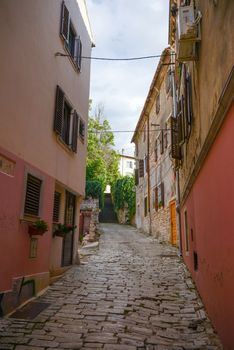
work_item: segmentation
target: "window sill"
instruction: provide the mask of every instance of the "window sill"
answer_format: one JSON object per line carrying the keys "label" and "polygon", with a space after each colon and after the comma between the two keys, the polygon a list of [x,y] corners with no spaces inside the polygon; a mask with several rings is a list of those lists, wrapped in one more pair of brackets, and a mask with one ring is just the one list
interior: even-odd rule
{"label": "window sill", "polygon": [[38,216],[29,215],[25,215],[21,217],[19,218],[21,219],[19,219],[21,223],[26,223],[30,224],[35,222],[36,221],[42,219]]}
{"label": "window sill", "polygon": [[68,153],[72,155],[73,154],[75,154],[69,145],[65,143],[61,137],[62,136],[56,135],[56,139],[60,146]]}

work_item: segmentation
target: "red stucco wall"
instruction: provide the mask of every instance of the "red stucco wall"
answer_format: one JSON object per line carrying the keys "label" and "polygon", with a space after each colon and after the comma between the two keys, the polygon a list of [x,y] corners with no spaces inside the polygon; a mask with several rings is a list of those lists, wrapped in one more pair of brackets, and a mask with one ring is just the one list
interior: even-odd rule
{"label": "red stucco wall", "polygon": [[[201,170],[181,212],[182,222],[183,255],[186,263],[189,267],[191,271],[209,315],[223,343],[225,350],[234,350],[234,300],[233,296],[234,282],[234,206],[232,201],[234,197],[234,107],[233,104],[227,116],[224,124]],[[184,212],[187,209],[189,232],[189,255],[185,253]],[[194,272],[193,259],[193,251],[196,251],[198,255],[198,270]],[[193,231],[193,240],[192,242],[191,228]]]}
{"label": "red stucco wall", "polygon": [[[51,225],[53,205],[54,179],[35,168],[21,159],[0,148],[0,154],[7,157],[11,160],[15,161],[15,172],[13,177],[0,172],[0,235],[1,239],[0,246],[0,292],[12,289],[12,278],[26,276],[49,271],[49,256],[52,237],[51,230]],[[24,205],[24,177],[26,168],[35,170],[43,176],[44,180],[44,186],[42,200],[42,207],[41,218],[48,222],[50,230],[38,238],[38,243],[37,258],[29,258],[30,240],[27,231],[28,225],[20,221]]]}

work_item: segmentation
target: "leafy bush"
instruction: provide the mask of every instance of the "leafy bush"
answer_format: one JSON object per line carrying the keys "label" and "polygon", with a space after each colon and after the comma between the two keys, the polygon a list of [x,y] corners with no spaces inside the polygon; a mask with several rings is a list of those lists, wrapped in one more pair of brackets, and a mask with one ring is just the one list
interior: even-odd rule
{"label": "leafy bush", "polygon": [[86,181],[86,198],[91,197],[97,199],[99,199],[99,204],[100,208],[103,208],[104,202],[104,194],[102,186],[102,183],[99,181]]}
{"label": "leafy bush", "polygon": [[133,177],[129,176],[124,176],[116,181],[112,186],[112,194],[114,206],[116,211],[120,209],[124,209],[127,205],[128,210],[129,218],[130,219],[134,216],[136,207],[135,200],[136,202],[135,191],[135,182]]}

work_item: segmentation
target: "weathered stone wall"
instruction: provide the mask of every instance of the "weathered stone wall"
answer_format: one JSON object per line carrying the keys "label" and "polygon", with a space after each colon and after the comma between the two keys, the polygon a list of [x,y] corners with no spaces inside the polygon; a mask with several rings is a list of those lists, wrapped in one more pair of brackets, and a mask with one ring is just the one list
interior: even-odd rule
{"label": "weathered stone wall", "polygon": [[169,243],[170,241],[170,215],[169,206],[165,208],[159,209],[158,212],[154,210],[152,212],[152,235],[160,241],[163,242]]}

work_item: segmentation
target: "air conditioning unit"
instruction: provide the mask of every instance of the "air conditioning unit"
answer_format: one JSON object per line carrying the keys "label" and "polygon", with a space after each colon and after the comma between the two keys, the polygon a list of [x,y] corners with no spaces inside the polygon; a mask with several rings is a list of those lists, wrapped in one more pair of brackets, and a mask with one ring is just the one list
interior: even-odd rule
{"label": "air conditioning unit", "polygon": [[201,13],[198,11],[197,17],[195,18],[193,3],[188,6],[183,6],[179,7],[178,11],[177,22],[177,32],[176,43],[177,59],[181,62],[195,60],[196,58],[196,52],[195,43],[200,40],[200,27]]}

